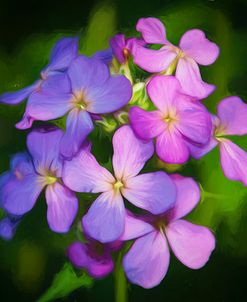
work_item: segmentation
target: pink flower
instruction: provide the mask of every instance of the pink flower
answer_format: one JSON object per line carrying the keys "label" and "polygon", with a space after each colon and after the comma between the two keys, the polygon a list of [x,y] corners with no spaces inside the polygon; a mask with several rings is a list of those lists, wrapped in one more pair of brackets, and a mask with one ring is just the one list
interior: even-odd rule
{"label": "pink flower", "polygon": [[200,199],[200,191],[198,185],[193,179],[182,177],[178,175],[173,175],[172,178],[176,185],[177,189],[177,198],[174,207],[161,215],[145,217],[141,219],[128,214],[126,216],[125,232],[120,240],[129,240],[136,239],[130,249],[124,257],[123,262],[123,266],[126,274],[131,283],[137,284],[145,288],[151,288],[159,284],[165,276],[169,267],[170,257],[169,247],[180,261],[186,266],[192,269],[199,269],[205,265],[215,247],[215,239],[212,233],[208,228],[190,223],[182,218],[192,211],[192,209],[196,206]]}
{"label": "pink flower", "polygon": [[163,46],[158,50],[149,49],[137,44],[136,43],[133,49],[134,61],[140,67],[149,72],[163,72],[173,63],[177,60],[176,76],[179,80],[185,93],[186,93],[199,99],[205,98],[215,90],[215,86],[204,82],[201,78],[200,71],[198,65],[210,65],[216,60],[219,54],[219,49],[217,45],[206,38],[204,32],[198,29],[193,29],[186,32],[182,37],[179,44],[179,47],[172,45],[166,38],[166,31],[162,22],[155,18],[141,18],[138,22],[136,28],[142,35],[145,42],[149,44],[160,44]]}

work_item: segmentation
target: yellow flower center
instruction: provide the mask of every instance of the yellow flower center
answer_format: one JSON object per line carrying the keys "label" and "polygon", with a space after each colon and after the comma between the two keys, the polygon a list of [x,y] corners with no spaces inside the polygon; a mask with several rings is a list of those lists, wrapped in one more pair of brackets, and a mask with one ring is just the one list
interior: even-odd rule
{"label": "yellow flower center", "polygon": [[73,102],[76,106],[77,107],[82,110],[85,110],[86,109],[88,105],[88,101],[86,99],[85,93],[82,91],[78,91],[74,93],[74,98]]}
{"label": "yellow flower center", "polygon": [[120,181],[119,180],[117,181],[113,184],[113,188],[115,192],[117,192],[125,185]]}
{"label": "yellow flower center", "polygon": [[57,178],[54,176],[49,175],[45,177],[45,181],[47,185],[50,185],[55,183],[56,181],[57,183]]}

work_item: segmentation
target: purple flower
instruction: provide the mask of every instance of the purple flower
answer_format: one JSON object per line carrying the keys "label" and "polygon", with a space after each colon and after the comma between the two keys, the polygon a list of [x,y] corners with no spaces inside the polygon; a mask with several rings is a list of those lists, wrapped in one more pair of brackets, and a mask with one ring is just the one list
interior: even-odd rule
{"label": "purple flower", "polygon": [[114,55],[120,64],[122,64],[126,63],[132,54],[132,51],[133,43],[143,46],[146,44],[143,40],[135,38],[128,38],[127,40],[123,34],[118,34],[111,38],[110,43],[111,48]]}
{"label": "purple flower", "polygon": [[92,277],[97,278],[101,278],[107,275],[112,272],[114,265],[113,259],[110,252],[118,250],[121,246],[121,242],[116,242],[105,244],[103,244],[88,237],[87,243],[75,242],[70,245],[68,249],[68,256],[70,260],[74,266],[80,269],[85,269]]}
{"label": "purple flower", "polygon": [[61,182],[62,162],[59,157],[59,147],[63,132],[57,129],[47,132],[35,130],[30,133],[27,138],[27,145],[29,153],[20,153],[15,155],[11,161],[11,170],[1,176],[1,188],[0,193],[1,205],[9,214],[16,215],[23,215],[32,209],[38,198],[44,187],[45,189],[45,195],[48,208],[47,213],[48,224],[53,231],[62,233],[69,231],[71,225],[76,215],[78,206],[78,202],[75,194],[71,191]]}
{"label": "purple flower", "polygon": [[61,141],[61,152],[63,156],[70,158],[76,153],[87,136],[93,129],[93,122],[90,114],[103,114],[113,112],[119,109],[128,103],[132,94],[132,88],[130,82],[123,76],[110,76],[109,69],[106,64],[99,60],[92,58],[88,58],[84,56],[79,56],[73,61],[68,69],[68,76],[65,74],[57,76],[55,80],[47,81],[46,86],[41,91],[33,93],[30,97],[27,104],[26,113],[29,119],[33,119],[45,121],[61,117],[68,113],[66,124],[66,131]]}
{"label": "purple flower", "polygon": [[211,117],[203,105],[183,93],[179,81],[173,76],[155,76],[149,83],[147,87],[148,94],[154,104],[158,109],[154,111],[148,112],[138,107],[131,107],[129,114],[130,122],[136,134],[141,138],[146,140],[156,138],[156,151],[158,156],[164,161],[168,163],[176,163],[181,164],[188,160],[190,154],[187,142],[198,145],[206,144],[209,140],[212,126],[211,123]]}
{"label": "purple flower", "polygon": [[[73,59],[78,55],[78,38],[62,38],[56,43],[51,52],[50,63],[41,71],[40,75],[40,79],[36,81],[31,85],[18,91],[5,93],[0,96],[0,103],[12,104],[12,105],[20,103],[30,96],[33,92],[37,91],[42,88],[47,79],[57,74],[66,70],[70,64]],[[26,123],[30,122],[27,119]]]}
{"label": "purple flower", "polygon": [[217,116],[212,116],[213,127],[211,139],[207,145],[200,148],[189,145],[192,156],[198,159],[210,151],[219,144],[220,147],[221,165],[225,176],[231,180],[241,181],[247,187],[247,153],[242,149],[232,142],[226,136],[236,135],[241,136],[247,134],[247,106],[238,96],[231,96],[233,97],[228,97],[222,100],[218,105],[217,112],[218,110]]}
{"label": "purple flower", "polygon": [[138,21],[136,28],[142,35],[145,42],[149,44],[161,44],[162,46],[159,50],[155,50],[143,47],[137,44],[133,47],[134,62],[143,69],[149,72],[162,72],[168,69],[169,66],[177,61],[176,76],[179,80],[183,89],[186,93],[199,99],[206,98],[215,89],[215,85],[208,84],[202,81],[198,64],[207,66],[213,63],[217,58],[219,54],[219,49],[217,45],[206,38],[203,31],[196,29],[188,30],[182,37],[178,47],[171,44],[166,38],[166,33],[165,28],[162,22],[155,18],[143,18]]}
{"label": "purple flower", "polygon": [[21,220],[23,216],[8,215],[0,221],[0,237],[4,239],[5,240],[10,240],[14,237],[16,230],[17,227],[21,221]]}
{"label": "purple flower", "polygon": [[125,210],[123,197],[136,206],[155,214],[159,214],[172,206],[175,201],[176,193],[175,186],[168,175],[163,172],[157,172],[138,175],[145,163],[153,154],[153,146],[152,142],[144,142],[135,137],[134,133],[129,126],[123,126],[115,132],[113,139],[113,147],[114,151],[112,163],[113,164],[114,176],[107,170],[98,164],[94,156],[89,152],[85,150],[81,150],[71,161],[66,161],[63,170],[63,180],[66,185],[73,190],[79,192],[84,192],[101,193],[94,202],[83,219],[83,228],[89,236],[103,243],[117,240],[122,234],[124,230],[125,220]]}
{"label": "purple flower", "polygon": [[200,190],[194,179],[182,177],[178,175],[173,175],[172,178],[176,185],[177,189],[177,199],[174,207],[161,215],[149,217],[145,217],[145,219],[141,219],[127,214],[126,217],[125,231],[120,240],[129,240],[136,239],[128,252],[124,257],[123,262],[123,267],[128,278],[132,283],[137,284],[145,288],[151,288],[159,284],[165,276],[169,266],[170,258],[169,246],[175,255],[183,264],[192,269],[198,269],[205,265],[215,247],[215,238],[209,229],[205,227],[193,224],[181,218],[187,215],[196,205],[200,198]]}

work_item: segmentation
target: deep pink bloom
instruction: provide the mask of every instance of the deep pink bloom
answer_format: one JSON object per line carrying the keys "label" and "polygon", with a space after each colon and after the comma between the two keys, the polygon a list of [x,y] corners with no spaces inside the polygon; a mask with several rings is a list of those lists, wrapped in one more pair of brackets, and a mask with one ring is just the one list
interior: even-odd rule
{"label": "deep pink bloom", "polygon": [[175,59],[178,59],[176,71],[176,77],[178,78],[185,93],[200,99],[206,98],[215,88],[216,86],[203,82],[198,65],[210,65],[216,60],[219,54],[219,49],[217,45],[206,38],[204,32],[198,29],[193,29],[186,32],[182,37],[179,44],[179,47],[172,45],[166,38],[166,33],[165,28],[162,22],[155,18],[141,18],[138,22],[136,28],[142,35],[145,42],[149,44],[160,44],[163,46],[158,50],[154,50],[135,44],[133,49],[134,61],[140,67],[149,72],[160,72],[164,71],[173,63]]}
{"label": "deep pink bloom", "polygon": [[149,96],[158,110],[148,112],[138,107],[131,107],[129,114],[130,122],[136,134],[141,138],[147,140],[156,138],[156,151],[158,156],[164,161],[168,163],[183,163],[187,161],[190,154],[187,142],[191,142],[191,144],[201,145],[206,144],[209,140],[212,126],[211,123],[211,118],[205,107],[200,103],[194,100],[190,97],[184,94],[178,80],[173,76],[156,76],[148,83],[147,90]]}
{"label": "deep pink bloom", "polygon": [[126,216],[125,232],[120,240],[129,240],[136,239],[134,243],[123,259],[123,267],[128,278],[132,283],[137,284],[145,288],[151,288],[159,284],[165,276],[169,266],[170,258],[169,246],[175,255],[183,264],[192,269],[198,269],[205,265],[215,247],[215,239],[212,233],[208,228],[190,223],[182,218],[188,214],[196,206],[200,199],[200,192],[199,187],[193,179],[182,177],[178,175],[173,175],[172,178],[176,185],[177,189],[177,199],[173,208],[161,215],[149,217],[145,217],[141,219],[128,214]]}
{"label": "deep pink bloom", "polygon": [[165,172],[157,171],[159,172],[147,173],[138,175],[148,159],[153,155],[153,146],[152,142],[145,142],[138,139],[129,126],[121,126],[115,133],[113,137],[113,147],[114,151],[112,163],[113,165],[114,177],[110,172],[100,165],[92,154],[84,149],[79,152],[77,156],[70,161],[66,161],[63,170],[63,180],[66,185],[73,190],[79,192],[84,192],[101,193],[94,202],[83,219],[83,228],[90,237],[104,243],[116,240],[121,236],[124,230],[125,220],[125,210],[123,197],[136,206],[155,214],[159,214],[172,206],[175,201],[176,193],[175,186],[169,176]]}
{"label": "deep pink bloom", "polygon": [[189,145],[192,156],[198,159],[210,151],[219,144],[220,147],[221,165],[225,176],[231,180],[241,181],[247,187],[247,153],[226,137],[230,135],[236,135],[241,136],[247,134],[247,105],[239,97],[233,96],[223,99],[218,105],[217,112],[217,116],[212,116],[213,126],[211,138],[208,144],[199,148],[195,146]]}

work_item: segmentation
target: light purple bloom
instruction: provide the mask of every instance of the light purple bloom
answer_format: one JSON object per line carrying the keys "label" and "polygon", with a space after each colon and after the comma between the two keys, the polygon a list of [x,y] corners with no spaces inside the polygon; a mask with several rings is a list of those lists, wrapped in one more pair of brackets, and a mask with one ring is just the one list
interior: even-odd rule
{"label": "light purple bloom", "polygon": [[59,147],[63,132],[57,129],[53,130],[46,132],[43,130],[35,130],[30,133],[27,138],[27,145],[29,153],[20,153],[15,155],[11,161],[11,170],[2,175],[0,195],[1,205],[9,214],[16,215],[23,215],[32,209],[36,202],[42,190],[45,188],[45,195],[48,208],[47,213],[48,224],[53,231],[62,233],[69,231],[71,225],[76,215],[78,206],[78,202],[74,193],[61,183],[62,163],[59,156]]}
{"label": "light purple bloom", "polygon": [[186,32],[182,37],[179,44],[179,47],[172,45],[166,38],[166,31],[162,22],[155,18],[141,18],[138,22],[136,28],[142,35],[145,42],[149,44],[160,44],[163,46],[158,50],[149,49],[136,44],[133,50],[134,62],[143,69],[149,72],[164,72],[173,63],[178,60],[176,71],[176,77],[178,78],[185,93],[200,99],[206,98],[215,88],[216,86],[203,82],[198,65],[210,65],[216,60],[219,54],[219,49],[217,45],[206,38],[204,32],[198,29],[193,29]]}
{"label": "light purple bloom", "polygon": [[[51,52],[50,61],[48,65],[42,70],[40,74],[40,78],[31,85],[20,90],[13,92],[9,92],[5,93],[0,96],[0,103],[12,104],[12,105],[20,103],[30,96],[32,93],[41,89],[48,78],[52,77],[57,74],[66,70],[70,64],[73,59],[78,55],[78,38],[62,38],[56,43]],[[25,123],[29,123],[28,119]]]}
{"label": "light purple bloom", "polygon": [[112,272],[114,265],[113,258],[112,260],[111,252],[119,249],[123,245],[119,242],[104,244],[87,237],[87,243],[77,242],[72,243],[69,247],[67,253],[70,260],[74,266],[80,269],[85,269],[92,277],[97,278],[101,278],[107,275]]}
{"label": "light purple bloom", "polygon": [[124,230],[125,220],[125,210],[123,197],[136,206],[155,214],[159,214],[172,206],[175,201],[176,193],[175,186],[169,176],[164,172],[155,172],[138,175],[148,159],[153,155],[153,146],[152,142],[145,142],[138,139],[129,126],[123,126],[115,132],[113,139],[113,147],[114,151],[112,163],[113,164],[114,176],[107,170],[100,165],[92,154],[86,150],[82,150],[70,161],[65,161],[63,172],[63,180],[66,185],[73,190],[79,192],[84,192],[101,193],[89,209],[87,213],[83,218],[83,228],[89,236],[103,243],[117,240],[122,234]]}
{"label": "light purple bloom", "polygon": [[219,144],[220,147],[221,165],[225,176],[231,180],[241,181],[247,187],[247,153],[226,137],[233,135],[241,136],[247,134],[247,105],[239,97],[233,96],[223,99],[218,105],[217,112],[217,116],[212,116],[213,125],[212,136],[208,144],[199,148],[198,147],[189,145],[192,156],[198,159],[210,151]]}
{"label": "light purple bloom", "polygon": [[192,269],[199,269],[205,265],[215,247],[215,239],[212,233],[208,228],[190,223],[182,218],[192,211],[199,201],[200,197],[200,192],[199,187],[193,179],[182,177],[178,175],[173,175],[172,178],[176,185],[177,189],[177,198],[174,207],[161,215],[146,217],[141,219],[128,214],[126,216],[125,232],[120,240],[129,240],[136,239],[130,249],[124,257],[123,262],[123,266],[126,274],[131,283],[137,284],[145,288],[151,288],[159,284],[165,276],[169,267],[170,257],[169,246],[175,255],[183,264]]}
{"label": "light purple bloom", "polygon": [[120,64],[122,64],[126,63],[132,54],[132,51],[133,43],[143,46],[146,44],[144,40],[135,38],[128,38],[127,40],[123,34],[118,34],[111,38],[110,43],[111,48],[114,55]]}
{"label": "light purple bloom", "polygon": [[129,113],[130,123],[136,134],[141,138],[147,140],[156,138],[156,151],[160,159],[168,163],[176,163],[181,164],[187,161],[190,154],[187,142],[194,144],[201,145],[206,144],[209,140],[212,126],[211,122],[211,118],[205,107],[201,103],[194,101],[191,97],[184,94],[178,80],[173,76],[156,76],[148,83],[147,90],[149,96],[157,108],[155,111],[148,112],[138,107],[132,107]]}
{"label": "light purple bloom", "polygon": [[0,222],[0,237],[4,239],[5,240],[10,240],[14,237],[17,227],[21,221],[21,220],[23,216],[7,215],[7,216],[3,218]]}
{"label": "light purple bloom", "polygon": [[61,152],[63,156],[70,158],[76,153],[87,136],[93,129],[93,122],[90,114],[103,114],[113,112],[119,109],[128,103],[132,94],[132,88],[128,79],[123,76],[111,76],[107,65],[101,61],[93,58],[88,58],[84,56],[79,56],[73,61],[68,69],[68,76],[64,74],[56,79],[56,81],[47,81],[45,88],[38,92],[32,94],[27,103],[26,114],[31,119],[33,119],[45,121],[61,117],[68,113],[66,124],[66,131],[61,142]]}

